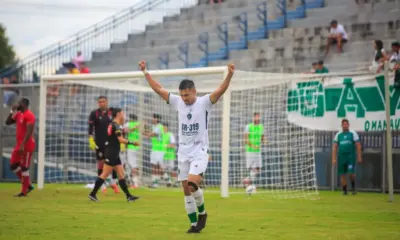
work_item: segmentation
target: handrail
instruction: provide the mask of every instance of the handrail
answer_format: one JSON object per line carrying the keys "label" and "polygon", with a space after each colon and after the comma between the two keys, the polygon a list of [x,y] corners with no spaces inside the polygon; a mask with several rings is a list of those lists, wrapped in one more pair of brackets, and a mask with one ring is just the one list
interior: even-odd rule
{"label": "handrail", "polygon": [[169,52],[165,52],[161,54],[160,54],[158,58],[159,62],[159,69],[169,69]]}
{"label": "handrail", "polygon": [[267,2],[263,2],[257,5],[257,16],[259,20],[263,23],[264,31],[264,37],[267,38],[269,37],[268,24],[268,17],[267,6]]}
{"label": "handrail", "polygon": [[229,45],[228,40],[229,42],[228,31],[228,27],[227,22],[225,22],[217,26],[218,34],[218,38],[223,42],[225,50],[225,58],[229,58]]}
{"label": "handrail", "polygon": [[243,33],[244,40],[245,44],[245,49],[248,49],[248,17],[247,12],[242,12],[239,16],[239,20],[238,27]]}
{"label": "handrail", "polygon": [[[133,31],[133,21],[138,16],[149,11],[157,10],[157,7],[165,5],[169,7],[171,5],[170,0],[149,0],[142,1],[109,17],[90,27],[80,31],[73,35],[61,41],[39,51],[21,60],[16,68],[20,73],[22,72],[20,80],[31,81],[33,76],[33,71],[35,71],[40,75],[46,75],[54,73],[65,61],[70,61],[77,51],[81,51],[86,60],[92,57],[93,52],[109,49],[111,44],[121,40],[125,40],[128,36],[131,40]],[[192,1],[187,1],[176,6],[176,11],[182,7],[193,6]],[[168,12],[165,12],[165,17]],[[160,12],[158,8],[158,13]]]}
{"label": "handrail", "polygon": [[189,44],[188,42],[184,42],[178,46],[179,53],[178,55],[178,59],[182,61],[184,64],[185,68],[188,68],[189,66],[189,56],[188,58],[189,52]]}
{"label": "handrail", "polygon": [[200,34],[198,39],[199,41],[198,47],[200,51],[204,52],[205,66],[207,67],[209,64],[209,36],[208,32],[204,32]]}
{"label": "handrail", "polygon": [[282,17],[283,15],[284,21],[284,27],[287,27],[287,5],[286,0],[278,0],[277,3],[277,7],[281,12]]}
{"label": "handrail", "polygon": [[306,16],[307,18],[307,11],[306,4],[306,0],[301,0],[301,3],[303,14],[304,19]]}

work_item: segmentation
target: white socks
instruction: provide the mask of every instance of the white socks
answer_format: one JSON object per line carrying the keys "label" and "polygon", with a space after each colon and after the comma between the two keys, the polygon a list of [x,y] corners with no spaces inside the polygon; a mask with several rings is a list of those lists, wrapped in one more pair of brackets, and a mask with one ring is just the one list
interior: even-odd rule
{"label": "white socks", "polygon": [[113,179],[111,176],[110,180],[110,184],[113,185],[117,184],[116,183],[116,179]]}
{"label": "white socks", "polygon": [[250,170],[250,176],[251,184],[254,184],[258,173],[256,171]]}
{"label": "white socks", "polygon": [[193,197],[194,196],[185,196],[184,198],[185,204],[185,208],[188,216],[190,220],[192,226],[196,226],[197,222],[196,202]]}
{"label": "white socks", "polygon": [[195,200],[198,210],[198,211],[200,215],[204,215],[206,212],[205,213],[204,202],[204,196],[203,192],[199,187],[197,191],[192,193],[192,195]]}

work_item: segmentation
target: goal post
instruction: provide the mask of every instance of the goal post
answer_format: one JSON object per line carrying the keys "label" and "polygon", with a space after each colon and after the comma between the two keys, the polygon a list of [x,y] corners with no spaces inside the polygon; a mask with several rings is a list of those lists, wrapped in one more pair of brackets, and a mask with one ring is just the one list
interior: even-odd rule
{"label": "goal post", "polygon": [[[320,92],[321,77],[315,75],[250,72],[236,70],[228,90],[211,111],[208,124],[210,144],[209,149],[210,159],[203,183],[205,187],[211,191],[215,188],[225,199],[231,193],[245,193],[244,188],[246,179],[250,178],[260,192],[286,198],[310,197],[318,194],[315,169],[314,148],[315,137],[314,130],[294,124],[296,120],[288,118],[288,109],[295,109],[312,118],[317,113],[316,106]],[[43,188],[45,183],[59,182],[68,183],[91,183],[97,175],[95,155],[88,147],[87,121],[90,111],[97,108],[95,99],[102,94],[108,97],[110,107],[121,107],[127,114],[136,114],[141,126],[141,132],[147,132],[152,123],[152,117],[155,112],[163,117],[161,121],[178,139],[178,124],[177,113],[168,105],[148,86],[142,72],[127,72],[101,73],[79,75],[59,75],[43,76],[40,85],[39,142],[38,167],[38,188]],[[163,70],[149,71],[153,78],[161,83],[169,92],[178,94],[179,81],[188,78],[194,81],[198,96],[206,95],[219,87],[227,73],[227,67],[209,67],[205,68]],[[153,175],[150,163],[151,141],[142,136],[138,162],[141,182],[149,184]],[[257,149],[250,149],[245,140],[247,126],[252,122],[254,113],[259,113],[264,130],[265,140]],[[303,89],[295,96],[291,94],[291,89],[299,85]],[[251,172],[257,168],[255,175]]]}
{"label": "goal post", "polygon": [[[39,122],[39,130],[38,136],[39,136],[38,159],[38,188],[40,189],[44,188],[45,179],[46,137],[46,107],[48,92],[47,93],[48,87],[55,83],[63,85],[67,82],[76,81],[96,81],[103,80],[109,82],[111,85],[114,81],[118,85],[118,81],[143,78],[143,73],[139,71],[133,72],[123,72],[101,73],[88,74],[70,75],[50,75],[42,77],[40,83],[40,99]],[[220,75],[219,81],[222,81],[226,71],[226,67],[209,67],[205,68],[174,69],[148,71],[155,78],[163,77],[180,76],[212,75]],[[148,86],[147,91],[152,91]],[[230,160],[226,159],[226,163]],[[224,179],[228,179],[227,175]],[[227,170],[225,174],[228,174]]]}

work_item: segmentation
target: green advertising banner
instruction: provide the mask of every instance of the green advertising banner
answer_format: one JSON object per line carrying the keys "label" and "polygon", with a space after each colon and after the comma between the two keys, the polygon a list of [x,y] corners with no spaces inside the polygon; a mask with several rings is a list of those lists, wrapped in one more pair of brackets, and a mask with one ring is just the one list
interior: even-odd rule
{"label": "green advertising banner", "polygon": [[[357,131],[382,131],[386,129],[385,100],[384,76],[361,76],[363,77],[343,78],[336,77],[332,78],[319,79],[316,81],[300,82],[293,84],[288,93],[287,109],[289,122],[306,128],[318,130],[330,130],[334,131],[339,130],[341,120],[346,117],[350,122],[351,129]],[[393,130],[399,130],[400,126],[400,110],[399,112],[400,89],[394,89],[391,82],[390,93],[391,104],[390,108],[391,120],[390,124]]]}

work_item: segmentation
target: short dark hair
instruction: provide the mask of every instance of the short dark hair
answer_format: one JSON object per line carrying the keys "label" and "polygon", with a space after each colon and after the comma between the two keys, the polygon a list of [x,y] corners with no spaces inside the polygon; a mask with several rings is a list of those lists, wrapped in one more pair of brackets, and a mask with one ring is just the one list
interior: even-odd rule
{"label": "short dark hair", "polygon": [[253,116],[258,116],[256,115],[260,116],[260,113],[259,112],[255,112],[254,111]]}
{"label": "short dark hair", "polygon": [[318,65],[317,64],[317,62],[312,62],[312,66]]}
{"label": "short dark hair", "polygon": [[114,118],[115,118],[119,112],[123,111],[121,110],[123,109],[119,108],[110,107],[109,110],[111,111],[113,119]]}
{"label": "short dark hair", "polygon": [[22,98],[21,98],[20,102],[27,107],[29,107],[30,103],[30,100],[28,98],[24,97]]}
{"label": "short dark hair", "polygon": [[191,89],[195,88],[195,85],[193,81],[188,79],[185,79],[181,81],[179,85],[179,90]]}
{"label": "short dark hair", "polygon": [[400,43],[397,41],[393,42],[392,42],[391,46],[394,47],[400,47]]}
{"label": "short dark hair", "polygon": [[323,65],[324,63],[325,62],[321,60],[319,61],[318,62],[319,65]]}
{"label": "short dark hair", "polygon": [[342,122],[342,124],[346,122],[347,123],[349,124],[349,120],[347,119],[342,119],[341,124]]}
{"label": "short dark hair", "polygon": [[334,25],[338,24],[338,21],[336,20],[332,20],[330,24],[333,25]]}
{"label": "short dark hair", "polygon": [[169,124],[166,122],[162,124],[166,127],[169,127]]}
{"label": "short dark hair", "polygon": [[106,96],[102,95],[101,95],[96,99],[98,100],[103,99],[108,100]]}
{"label": "short dark hair", "polygon": [[135,114],[129,114],[129,118],[134,121],[138,120],[137,119],[137,115]]}
{"label": "short dark hair", "polygon": [[159,122],[162,118],[161,115],[154,113],[153,116],[153,118],[159,120]]}

